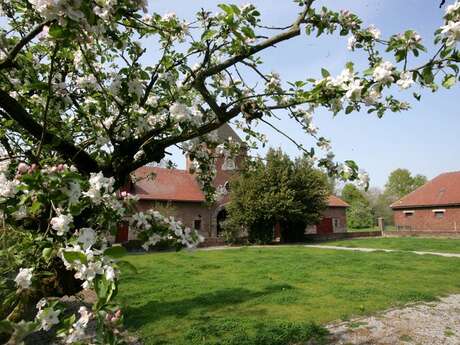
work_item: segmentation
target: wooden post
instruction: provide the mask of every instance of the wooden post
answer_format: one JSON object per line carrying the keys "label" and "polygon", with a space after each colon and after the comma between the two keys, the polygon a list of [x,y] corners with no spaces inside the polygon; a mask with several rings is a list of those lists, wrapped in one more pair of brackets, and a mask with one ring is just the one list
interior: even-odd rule
{"label": "wooden post", "polygon": [[384,218],[383,217],[379,217],[378,220],[378,226],[379,230],[383,233],[385,229],[384,220]]}

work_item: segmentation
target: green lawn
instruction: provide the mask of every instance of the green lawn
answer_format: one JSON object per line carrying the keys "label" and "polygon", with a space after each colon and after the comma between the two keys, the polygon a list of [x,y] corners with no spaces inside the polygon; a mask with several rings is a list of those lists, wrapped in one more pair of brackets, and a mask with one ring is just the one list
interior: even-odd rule
{"label": "green lawn", "polygon": [[410,251],[442,252],[449,253],[460,253],[460,239],[439,239],[431,238],[409,237],[404,238],[398,237],[400,238],[368,238],[356,239],[333,241],[325,243],[325,245],[329,245],[349,247],[360,247],[384,249],[392,249]]}
{"label": "green lawn", "polygon": [[119,298],[124,306],[126,322],[130,330],[138,332],[146,344],[261,345],[286,345],[293,341],[299,342],[318,332],[310,323],[320,324],[339,319],[347,319],[355,315],[367,314],[412,301],[432,300],[441,295],[460,292],[460,259],[417,255],[406,253],[368,253],[335,251],[295,246],[291,247],[256,248],[134,255],[127,258],[140,269],[137,274],[125,273],[121,282]]}

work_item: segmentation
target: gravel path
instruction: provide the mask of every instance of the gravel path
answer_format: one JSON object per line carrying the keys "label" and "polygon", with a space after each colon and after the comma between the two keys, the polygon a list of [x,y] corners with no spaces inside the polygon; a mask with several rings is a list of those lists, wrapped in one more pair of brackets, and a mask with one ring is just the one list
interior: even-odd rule
{"label": "gravel path", "polygon": [[305,247],[310,248],[330,249],[337,250],[355,251],[364,252],[374,252],[378,251],[389,252],[405,252],[412,253],[420,255],[431,255],[447,257],[456,257],[460,258],[460,254],[456,253],[448,253],[434,252],[412,251],[406,251],[390,249],[367,248],[359,247],[345,247],[339,246],[319,245],[305,245]]}
{"label": "gravel path", "polygon": [[356,319],[338,324],[332,324],[327,327],[332,334],[329,344],[340,345],[393,345],[397,344],[412,345],[460,345],[460,295],[451,295],[442,299],[438,302],[416,304],[400,309],[392,309],[371,317]]}

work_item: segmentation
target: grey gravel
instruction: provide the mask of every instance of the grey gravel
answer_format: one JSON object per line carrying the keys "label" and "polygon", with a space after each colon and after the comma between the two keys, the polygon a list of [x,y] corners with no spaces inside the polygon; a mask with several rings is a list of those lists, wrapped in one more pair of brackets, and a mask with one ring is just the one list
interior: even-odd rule
{"label": "grey gravel", "polygon": [[441,298],[439,302],[414,304],[400,309],[391,309],[374,316],[355,319],[345,322],[327,325],[327,327],[331,333],[330,344],[343,345],[393,345],[397,344],[414,345],[460,345],[460,294]]}

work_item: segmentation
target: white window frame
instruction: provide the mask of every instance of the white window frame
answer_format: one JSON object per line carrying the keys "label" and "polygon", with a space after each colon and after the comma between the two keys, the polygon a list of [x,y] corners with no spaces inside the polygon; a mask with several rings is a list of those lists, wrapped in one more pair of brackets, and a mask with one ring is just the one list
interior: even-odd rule
{"label": "white window frame", "polygon": [[416,212],[413,210],[404,210],[403,213],[405,215],[412,215]]}

